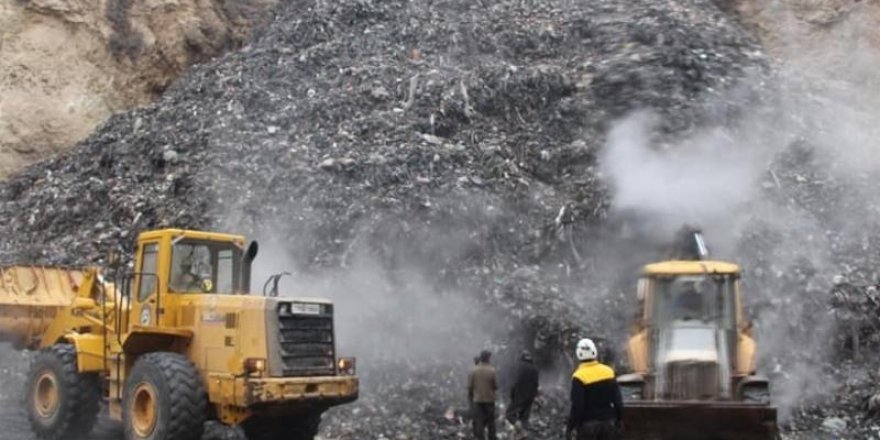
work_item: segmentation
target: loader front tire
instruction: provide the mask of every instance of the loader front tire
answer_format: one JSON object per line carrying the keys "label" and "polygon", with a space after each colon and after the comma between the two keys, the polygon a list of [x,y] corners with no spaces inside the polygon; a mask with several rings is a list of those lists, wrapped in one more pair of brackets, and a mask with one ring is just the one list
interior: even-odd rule
{"label": "loader front tire", "polygon": [[98,374],[79,373],[75,348],[69,344],[56,344],[40,351],[33,360],[26,384],[26,410],[33,432],[38,440],[57,440],[74,438],[88,435],[94,427],[100,407],[101,390]]}
{"label": "loader front tire", "polygon": [[198,440],[202,435],[208,406],[207,395],[198,370],[186,357],[175,353],[158,352],[146,354],[138,359],[125,383],[123,398],[123,427],[126,440]]}

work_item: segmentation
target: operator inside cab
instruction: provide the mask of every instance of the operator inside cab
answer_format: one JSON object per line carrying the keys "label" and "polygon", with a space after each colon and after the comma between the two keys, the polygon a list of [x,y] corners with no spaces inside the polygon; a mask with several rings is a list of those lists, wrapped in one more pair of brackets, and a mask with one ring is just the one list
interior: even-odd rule
{"label": "operator inside cab", "polygon": [[703,299],[701,294],[698,290],[696,282],[689,281],[684,283],[675,300],[675,309],[679,319],[688,320],[698,319],[702,317],[703,313]]}
{"label": "operator inside cab", "polygon": [[209,254],[204,246],[199,246],[191,244],[176,244],[173,250],[172,257],[171,280],[169,284],[169,290],[173,292],[203,292],[207,293],[213,291],[213,272]]}
{"label": "operator inside cab", "polygon": [[239,287],[244,281],[243,270],[243,250],[233,242],[191,239],[183,239],[173,243],[172,250],[169,286],[169,291],[177,293],[199,293],[232,294],[237,292],[247,292],[247,286]]}
{"label": "operator inside cab", "polygon": [[736,277],[732,275],[707,276],[703,275],[681,275],[677,276],[667,276],[655,278],[656,288],[656,293],[652,318],[656,325],[662,326],[682,324],[715,323],[730,328],[736,327]]}
{"label": "operator inside cab", "polygon": [[172,292],[188,292],[201,290],[199,284],[199,278],[193,271],[191,261],[182,261],[181,263],[172,267],[172,278],[169,287]]}

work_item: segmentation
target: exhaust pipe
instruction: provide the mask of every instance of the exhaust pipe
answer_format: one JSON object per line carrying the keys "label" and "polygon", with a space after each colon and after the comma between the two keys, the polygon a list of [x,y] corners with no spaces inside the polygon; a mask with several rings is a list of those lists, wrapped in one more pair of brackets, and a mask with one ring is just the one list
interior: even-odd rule
{"label": "exhaust pipe", "polygon": [[674,246],[673,258],[692,260],[708,260],[710,253],[702,232],[699,228],[690,225],[686,225],[680,229],[676,235],[676,242]]}

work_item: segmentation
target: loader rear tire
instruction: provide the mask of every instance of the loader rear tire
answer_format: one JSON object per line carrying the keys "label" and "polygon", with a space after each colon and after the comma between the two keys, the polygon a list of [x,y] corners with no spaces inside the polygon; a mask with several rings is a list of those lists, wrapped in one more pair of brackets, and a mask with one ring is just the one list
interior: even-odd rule
{"label": "loader rear tire", "polygon": [[40,351],[33,360],[26,384],[26,410],[33,432],[38,440],[60,440],[86,436],[93,430],[100,407],[101,392],[98,374],[79,373],[75,348],[69,344],[56,344]]}
{"label": "loader rear tire", "polygon": [[202,435],[208,407],[207,396],[201,377],[196,367],[185,357],[176,353],[158,352],[144,355],[138,359],[125,383],[123,398],[123,427],[126,440],[198,440]]}

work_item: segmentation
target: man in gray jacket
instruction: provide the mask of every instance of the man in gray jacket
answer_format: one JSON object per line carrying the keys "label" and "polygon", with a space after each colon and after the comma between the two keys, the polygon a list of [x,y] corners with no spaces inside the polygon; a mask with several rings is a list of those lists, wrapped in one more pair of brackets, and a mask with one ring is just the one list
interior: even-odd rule
{"label": "man in gray jacket", "polygon": [[480,353],[480,362],[475,365],[470,373],[468,383],[468,397],[474,408],[473,427],[476,440],[497,440],[495,421],[495,404],[497,387],[496,370],[490,363],[491,353],[485,350]]}

